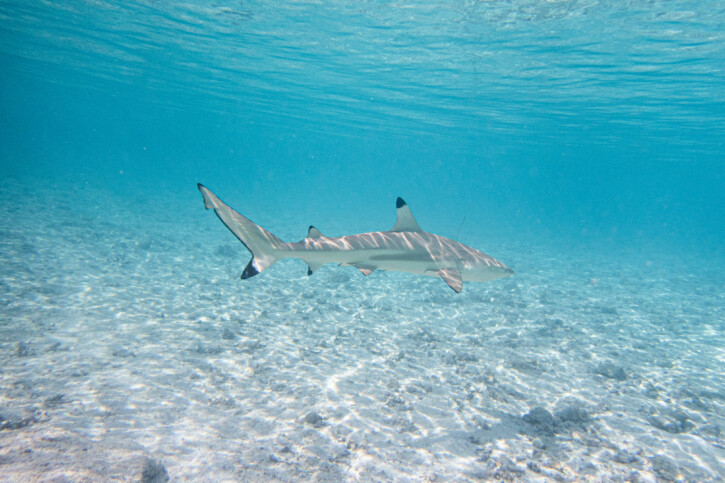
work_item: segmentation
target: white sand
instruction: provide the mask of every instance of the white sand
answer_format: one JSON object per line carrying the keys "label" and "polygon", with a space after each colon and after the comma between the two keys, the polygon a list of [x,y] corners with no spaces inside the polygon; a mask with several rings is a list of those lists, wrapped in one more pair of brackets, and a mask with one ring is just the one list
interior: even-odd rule
{"label": "white sand", "polygon": [[[721,260],[674,259],[633,251],[590,252],[586,247],[539,246],[523,240],[497,248],[468,240],[516,269],[516,277],[487,284],[466,284],[462,294],[455,294],[442,281],[405,274],[376,272],[366,279],[353,268],[325,267],[309,278],[302,262],[284,261],[248,282],[238,279],[249,255],[202,205],[192,185],[187,198],[167,201],[117,197],[86,187],[74,195],[69,187],[15,180],[0,187],[3,200],[17,200],[21,190],[33,193],[26,202],[0,204],[0,481],[126,481],[255,481],[467,481],[471,480],[722,481],[725,469],[725,277]],[[282,221],[268,229],[286,238],[297,238]]]}

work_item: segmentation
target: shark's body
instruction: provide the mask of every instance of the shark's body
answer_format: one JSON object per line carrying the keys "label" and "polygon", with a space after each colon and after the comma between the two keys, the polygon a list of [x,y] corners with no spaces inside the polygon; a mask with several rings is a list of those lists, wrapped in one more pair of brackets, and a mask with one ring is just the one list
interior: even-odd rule
{"label": "shark's body", "polygon": [[397,222],[391,230],[336,237],[327,237],[314,227],[309,228],[308,236],[299,242],[287,243],[243,216],[224,203],[202,184],[197,185],[203,196],[205,208],[214,210],[220,219],[251,252],[253,257],[242,274],[243,280],[255,276],[282,258],[300,258],[308,264],[308,276],[324,264],[331,263],[356,267],[366,276],[378,269],[394,271],[400,271],[442,278],[455,292],[461,292],[463,281],[484,282],[513,275],[513,271],[499,261],[480,251],[453,240],[423,231],[414,218],[408,206],[400,197],[397,201]]}

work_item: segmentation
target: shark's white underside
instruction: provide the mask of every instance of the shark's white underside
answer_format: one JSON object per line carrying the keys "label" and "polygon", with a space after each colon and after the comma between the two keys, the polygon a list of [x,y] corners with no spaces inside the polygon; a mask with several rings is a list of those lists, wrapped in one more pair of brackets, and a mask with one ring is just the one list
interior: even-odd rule
{"label": "shark's white underside", "polygon": [[327,237],[314,227],[310,227],[308,236],[299,242],[287,243],[252,222],[224,203],[203,185],[199,184],[206,208],[213,209],[221,220],[252,253],[253,257],[242,274],[245,279],[260,273],[279,259],[288,258],[300,258],[308,264],[308,274],[312,274],[324,264],[331,263],[357,267],[366,276],[376,270],[400,271],[423,275],[443,278],[454,291],[461,292],[463,281],[484,282],[513,275],[513,271],[505,265],[487,254],[448,238],[423,231],[416,222],[407,204],[399,197],[397,203],[397,222],[391,230],[336,237]]}

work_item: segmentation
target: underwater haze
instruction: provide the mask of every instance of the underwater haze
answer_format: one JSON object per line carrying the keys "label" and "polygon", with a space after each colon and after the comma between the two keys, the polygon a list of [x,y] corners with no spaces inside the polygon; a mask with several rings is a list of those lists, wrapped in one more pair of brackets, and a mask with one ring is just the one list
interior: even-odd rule
{"label": "underwater haze", "polygon": [[[0,481],[723,481],[725,469],[725,3],[699,0],[275,1],[63,1],[0,0],[0,453]],[[353,267],[325,266],[311,276],[299,260],[283,260],[247,281],[239,278],[252,255],[203,204],[196,183],[201,182],[232,207],[287,242],[303,240],[311,223],[329,237],[384,230],[395,225],[397,196],[404,198],[422,229],[480,249],[513,269],[515,276],[485,283],[466,282],[460,295],[439,278],[377,270],[366,277]]]}

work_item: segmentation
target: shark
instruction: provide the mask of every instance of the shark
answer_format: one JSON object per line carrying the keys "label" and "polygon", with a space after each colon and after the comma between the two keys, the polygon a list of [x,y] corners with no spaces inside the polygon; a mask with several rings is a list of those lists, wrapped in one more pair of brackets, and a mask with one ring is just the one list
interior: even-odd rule
{"label": "shark", "polygon": [[355,267],[366,277],[377,270],[400,271],[443,279],[457,294],[463,290],[463,281],[482,282],[512,276],[514,272],[504,264],[489,255],[457,241],[422,230],[405,201],[398,196],[396,203],[397,219],[395,225],[389,230],[334,237],[326,236],[313,226],[309,227],[307,236],[299,242],[285,242],[279,238],[234,210],[203,185],[198,183],[198,188],[203,196],[204,208],[213,210],[222,222],[251,253],[252,257],[241,275],[241,279],[248,279],[262,272],[279,260],[287,258],[299,258],[308,265],[307,275],[311,275],[324,265],[330,263]]}

